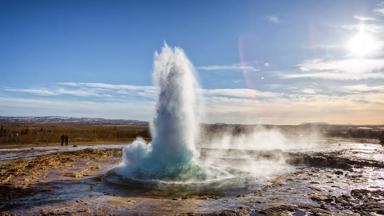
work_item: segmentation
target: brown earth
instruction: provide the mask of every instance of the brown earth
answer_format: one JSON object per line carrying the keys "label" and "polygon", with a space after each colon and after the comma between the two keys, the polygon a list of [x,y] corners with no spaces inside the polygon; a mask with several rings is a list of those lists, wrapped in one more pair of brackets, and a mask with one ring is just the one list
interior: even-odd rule
{"label": "brown earth", "polygon": [[[31,159],[17,159],[0,166],[0,215],[99,215],[293,215],[302,215],[306,214],[321,215],[365,215],[384,214],[384,170],[383,161],[367,159],[351,156],[351,150],[311,153],[286,153],[288,163],[296,166],[296,170],[292,173],[271,179],[264,185],[245,191],[239,191],[237,195],[230,195],[198,194],[182,196],[157,196],[156,192],[149,194],[124,192],[124,186],[117,187],[104,184],[103,179],[108,170],[120,162],[121,150],[117,149],[86,149],[73,152],[64,152],[38,156]],[[384,155],[384,149],[378,148],[371,153]],[[64,194],[66,197],[55,200],[55,198]]]}

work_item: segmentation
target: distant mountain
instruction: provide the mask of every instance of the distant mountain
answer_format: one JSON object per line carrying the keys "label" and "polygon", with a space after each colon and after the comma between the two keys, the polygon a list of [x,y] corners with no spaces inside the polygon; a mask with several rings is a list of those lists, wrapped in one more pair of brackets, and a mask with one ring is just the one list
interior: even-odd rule
{"label": "distant mountain", "polygon": [[56,116],[42,116],[36,117],[32,116],[20,117],[16,117],[0,116],[0,123],[39,123],[43,124],[56,123],[66,123],[89,124],[100,124],[123,125],[147,125],[148,123],[149,122],[134,120],[113,119],[97,118],[87,118],[83,117],[83,118],[70,117]]}

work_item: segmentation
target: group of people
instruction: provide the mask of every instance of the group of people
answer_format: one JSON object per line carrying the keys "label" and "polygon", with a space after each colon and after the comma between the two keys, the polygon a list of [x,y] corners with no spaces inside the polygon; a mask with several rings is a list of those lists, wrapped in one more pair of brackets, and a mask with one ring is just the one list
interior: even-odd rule
{"label": "group of people", "polygon": [[61,146],[64,146],[65,143],[66,147],[68,145],[68,141],[69,139],[68,135],[63,135],[65,134],[61,135],[60,140],[61,138]]}

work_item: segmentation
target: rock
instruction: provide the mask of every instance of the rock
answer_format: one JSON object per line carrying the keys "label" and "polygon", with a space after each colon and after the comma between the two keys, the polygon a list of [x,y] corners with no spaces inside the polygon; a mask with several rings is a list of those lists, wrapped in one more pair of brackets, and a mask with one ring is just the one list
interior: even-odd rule
{"label": "rock", "polygon": [[280,206],[273,207],[263,210],[259,212],[268,216],[278,216],[283,215],[285,216],[292,215],[292,212],[295,212],[298,208],[295,206],[282,205]]}
{"label": "rock", "polygon": [[90,208],[82,208],[84,209],[79,209],[78,212],[85,213],[90,213],[91,212]]}
{"label": "rock", "polygon": [[323,204],[321,204],[320,207],[322,209],[327,210],[326,206]]}
{"label": "rock", "polygon": [[[368,212],[374,212],[378,214],[384,214],[384,203],[372,202],[373,203],[368,203],[364,204],[354,207],[354,209],[361,212],[361,213]],[[369,215],[371,215],[370,213]]]}
{"label": "rock", "polygon": [[345,173],[341,172],[343,171],[337,170],[333,172],[337,175],[343,175]]}
{"label": "rock", "polygon": [[88,168],[91,170],[99,170],[100,168],[100,166],[98,165],[93,165]]}
{"label": "rock", "polygon": [[73,172],[71,173],[65,173],[64,176],[75,178],[80,178],[84,176],[82,172]]}
{"label": "rock", "polygon": [[250,215],[248,211],[244,209],[238,209],[240,210],[235,211],[237,210],[226,210],[219,212],[208,214],[206,215],[215,216],[248,216]]}
{"label": "rock", "polygon": [[322,190],[322,189],[312,186],[306,186],[309,188],[313,190],[315,190],[321,192]]}
{"label": "rock", "polygon": [[11,213],[7,211],[3,211],[5,212],[0,212],[0,216],[16,216],[16,214]]}
{"label": "rock", "polygon": [[332,202],[334,199],[331,197],[326,195],[316,194],[314,196],[313,194],[310,198],[315,201],[320,202]]}
{"label": "rock", "polygon": [[353,189],[351,192],[351,196],[358,199],[365,199],[375,197],[384,197],[384,191],[378,190],[374,190],[360,189]]}

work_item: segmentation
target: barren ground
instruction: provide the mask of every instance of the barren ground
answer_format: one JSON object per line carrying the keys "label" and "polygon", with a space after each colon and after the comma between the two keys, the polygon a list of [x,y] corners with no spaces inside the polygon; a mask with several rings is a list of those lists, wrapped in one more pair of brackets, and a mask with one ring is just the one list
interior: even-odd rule
{"label": "barren ground", "polygon": [[[303,215],[307,214],[320,215],[371,215],[384,214],[384,149],[381,145],[365,143],[342,142],[341,144],[333,143],[326,149],[297,152],[281,152],[287,159],[287,163],[291,164],[294,168],[293,172],[272,178],[265,182],[255,184],[245,189],[226,191],[203,191],[186,193],[181,191],[165,191],[152,188],[116,185],[105,180],[109,170],[121,161],[121,146],[108,145],[99,147],[95,146],[88,148],[81,146],[57,150],[33,149],[25,150],[17,149],[0,152],[0,211],[2,215],[122,215],[130,214],[147,215],[290,215]],[[263,152],[263,157],[269,157],[269,152]]]}

